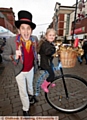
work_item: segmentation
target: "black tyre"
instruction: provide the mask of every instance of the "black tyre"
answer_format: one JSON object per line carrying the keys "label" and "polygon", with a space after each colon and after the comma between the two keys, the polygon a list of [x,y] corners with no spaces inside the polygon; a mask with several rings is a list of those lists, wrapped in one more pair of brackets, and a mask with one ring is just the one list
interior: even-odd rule
{"label": "black tyre", "polygon": [[60,76],[56,77],[54,81],[52,82],[56,84],[57,85],[53,88],[50,86],[52,85],[48,86],[49,92],[50,93],[45,93],[45,96],[48,103],[55,109],[65,113],[75,113],[81,111],[87,107],[87,83],[84,79],[74,75],[65,74],[67,75],[64,75],[64,77],[68,93],[68,98],[66,98],[65,92],[62,79],[62,76]]}

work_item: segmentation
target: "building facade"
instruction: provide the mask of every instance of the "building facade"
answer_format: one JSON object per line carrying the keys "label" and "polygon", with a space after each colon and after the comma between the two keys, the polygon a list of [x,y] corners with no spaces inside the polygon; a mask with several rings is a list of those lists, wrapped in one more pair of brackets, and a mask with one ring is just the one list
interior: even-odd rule
{"label": "building facade", "polygon": [[2,27],[6,28],[12,32],[15,33],[16,29],[15,24],[15,16],[12,8],[0,8],[0,26],[4,26]]}
{"label": "building facade", "polygon": [[[67,36],[68,39],[72,39],[72,35],[74,34],[76,35],[81,39],[83,39],[84,35],[87,34],[87,22],[86,24],[87,18],[87,1],[85,1],[83,5],[84,5],[81,10],[80,10],[79,6],[81,5],[81,1],[79,1],[77,5],[77,11],[74,10],[76,10],[76,4],[75,4],[72,6],[61,6],[61,4],[57,2],[55,5],[54,12],[55,10],[55,13],[53,19],[53,27],[57,32],[57,36],[58,34],[59,39],[65,36]],[[85,15],[80,18],[82,19],[79,19],[79,15],[81,12],[81,15]],[[76,11],[76,22],[75,19],[75,13]]]}
{"label": "building facade", "polygon": [[56,2],[54,10],[55,12],[53,19],[53,26],[54,24],[53,28],[57,31],[58,38],[61,39],[62,39],[63,36],[69,35],[69,29],[70,19],[70,15],[75,9],[75,7],[71,6],[61,6],[61,4],[57,2]]}

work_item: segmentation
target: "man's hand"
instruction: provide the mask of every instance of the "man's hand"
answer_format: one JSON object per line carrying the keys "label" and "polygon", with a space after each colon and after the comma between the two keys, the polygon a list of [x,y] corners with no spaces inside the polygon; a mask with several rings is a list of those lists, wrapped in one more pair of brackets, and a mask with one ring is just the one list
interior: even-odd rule
{"label": "man's hand", "polygon": [[20,59],[18,58],[22,55],[20,47],[18,48],[20,49],[16,50],[16,54],[15,59]]}

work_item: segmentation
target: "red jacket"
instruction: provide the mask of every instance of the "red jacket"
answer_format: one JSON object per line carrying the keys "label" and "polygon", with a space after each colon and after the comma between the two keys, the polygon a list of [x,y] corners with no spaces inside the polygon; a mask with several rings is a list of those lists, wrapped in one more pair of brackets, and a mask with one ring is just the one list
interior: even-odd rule
{"label": "red jacket", "polygon": [[77,37],[74,42],[74,47],[78,47],[79,41],[79,39]]}

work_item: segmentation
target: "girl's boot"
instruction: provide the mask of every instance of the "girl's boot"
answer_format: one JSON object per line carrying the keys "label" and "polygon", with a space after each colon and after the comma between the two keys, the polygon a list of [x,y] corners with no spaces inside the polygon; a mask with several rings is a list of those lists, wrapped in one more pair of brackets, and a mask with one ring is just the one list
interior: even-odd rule
{"label": "girl's boot", "polygon": [[44,92],[48,93],[49,91],[47,87],[50,83],[51,82],[47,82],[45,79],[43,83],[42,83],[41,87],[44,91]]}
{"label": "girl's boot", "polygon": [[51,87],[55,87],[57,85],[55,83],[51,83]]}

